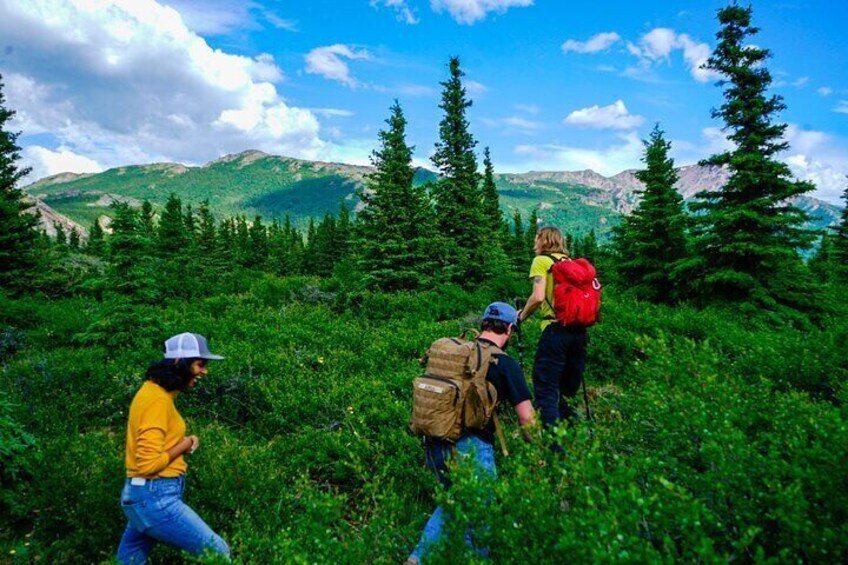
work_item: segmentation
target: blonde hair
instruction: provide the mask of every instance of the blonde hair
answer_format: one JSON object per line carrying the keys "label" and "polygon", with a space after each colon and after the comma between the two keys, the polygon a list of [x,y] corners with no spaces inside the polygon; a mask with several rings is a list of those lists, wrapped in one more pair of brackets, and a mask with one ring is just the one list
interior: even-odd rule
{"label": "blonde hair", "polygon": [[553,253],[560,253],[568,255],[568,253],[562,233],[558,228],[552,227],[545,227],[538,230],[536,236],[537,247],[536,248],[537,254],[541,255]]}

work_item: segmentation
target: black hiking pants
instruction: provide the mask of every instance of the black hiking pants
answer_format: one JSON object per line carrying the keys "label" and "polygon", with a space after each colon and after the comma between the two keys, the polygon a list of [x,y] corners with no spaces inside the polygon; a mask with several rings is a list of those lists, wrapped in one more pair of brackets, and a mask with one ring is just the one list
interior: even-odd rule
{"label": "black hiking pants", "polygon": [[546,427],[556,424],[558,420],[571,419],[576,415],[573,407],[569,406],[567,399],[575,397],[581,384],[586,361],[587,330],[583,327],[575,326],[565,327],[553,322],[543,331],[539,341],[533,371],[534,393],[542,422]]}

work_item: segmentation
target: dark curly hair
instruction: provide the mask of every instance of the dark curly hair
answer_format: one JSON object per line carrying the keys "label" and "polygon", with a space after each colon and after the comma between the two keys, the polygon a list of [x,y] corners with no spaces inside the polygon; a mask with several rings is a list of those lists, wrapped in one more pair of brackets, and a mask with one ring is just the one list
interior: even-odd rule
{"label": "dark curly hair", "polygon": [[162,359],[150,365],[146,372],[145,379],[150,380],[159,385],[168,392],[185,390],[192,378],[191,367],[192,363],[198,359],[193,358],[188,358],[184,359]]}
{"label": "dark curly hair", "polygon": [[508,332],[510,324],[507,323],[500,320],[484,319],[481,323],[481,331],[490,331],[496,334],[501,335],[505,334]]}

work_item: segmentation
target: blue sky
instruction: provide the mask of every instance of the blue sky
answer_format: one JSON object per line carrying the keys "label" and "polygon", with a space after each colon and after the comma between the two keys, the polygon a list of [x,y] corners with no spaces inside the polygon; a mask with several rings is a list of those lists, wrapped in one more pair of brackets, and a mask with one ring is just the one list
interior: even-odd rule
{"label": "blue sky", "polygon": [[[427,166],[439,128],[439,81],[446,78],[448,57],[460,55],[473,105],[468,116],[481,148],[490,145],[497,172],[592,169],[608,176],[640,165],[641,141],[658,121],[672,143],[678,165],[690,164],[726,146],[719,122],[710,118],[710,108],[721,102],[721,91],[699,66],[715,44],[717,2],[571,2],[543,0],[312,0],[308,2],[205,0],[0,0],[0,67],[8,105],[19,112],[13,127],[24,132],[19,141],[34,178],[65,171],[92,172],[120,165],[166,161],[200,165],[226,154],[252,149],[297,157],[365,164],[393,99],[397,98],[406,112],[416,163]],[[752,43],[772,50],[773,91],[785,97],[790,149],[783,157],[797,176],[815,182],[818,196],[836,204],[848,181],[848,45],[843,39],[848,10],[846,1],[754,1],[755,24],[763,29]]]}

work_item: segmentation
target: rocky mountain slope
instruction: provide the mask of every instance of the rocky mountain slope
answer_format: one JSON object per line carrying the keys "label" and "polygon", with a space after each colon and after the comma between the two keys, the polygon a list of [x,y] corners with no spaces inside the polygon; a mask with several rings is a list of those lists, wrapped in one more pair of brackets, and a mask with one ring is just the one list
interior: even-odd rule
{"label": "rocky mountain slope", "polygon": [[[91,175],[62,174],[46,178],[26,187],[25,191],[39,201],[40,210],[49,209],[70,221],[86,226],[110,213],[109,204],[117,199],[138,206],[145,198],[160,208],[172,191],[194,207],[207,198],[217,217],[238,214],[261,215],[265,218],[282,218],[287,214],[301,226],[310,217],[321,217],[328,211],[336,213],[342,201],[354,210],[359,202],[355,192],[363,187],[370,167],[303,160],[271,155],[258,151],[246,151],[226,156],[199,167],[170,163],[120,167]],[[630,213],[638,203],[638,192],[642,187],[633,170],[624,171],[609,178],[591,170],[578,171],[534,171],[518,174],[500,174],[495,178],[506,212],[520,211],[525,219],[534,208],[542,220],[576,233],[595,229],[602,235],[618,222],[620,215]],[[727,172],[719,168],[693,165],[677,169],[680,177],[677,187],[687,200],[700,191],[718,189],[727,181]],[[839,208],[813,198],[801,196],[796,203],[816,217],[815,225],[821,228],[838,220]],[[415,182],[423,183],[438,178],[432,171],[418,169]]]}

